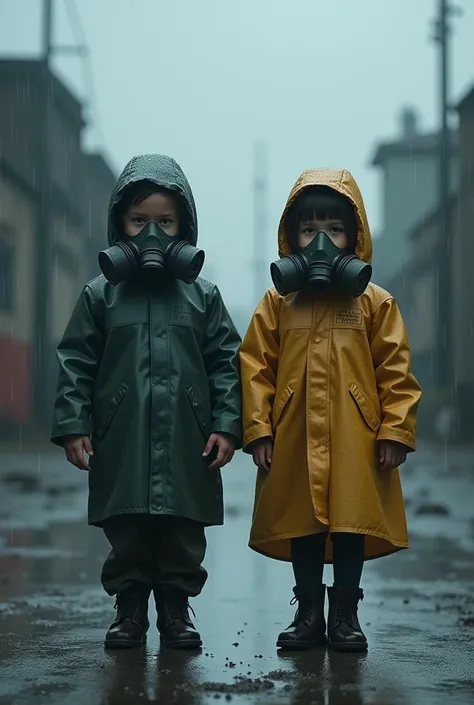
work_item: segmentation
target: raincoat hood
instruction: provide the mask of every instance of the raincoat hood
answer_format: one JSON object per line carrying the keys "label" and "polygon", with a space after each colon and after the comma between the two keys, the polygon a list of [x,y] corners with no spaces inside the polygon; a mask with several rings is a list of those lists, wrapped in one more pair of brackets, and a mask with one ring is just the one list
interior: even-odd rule
{"label": "raincoat hood", "polygon": [[306,170],[299,178],[292,189],[280,220],[278,232],[278,248],[280,257],[290,254],[290,250],[285,229],[286,216],[290,207],[303,192],[309,188],[317,186],[329,187],[349,199],[355,211],[358,225],[357,242],[355,254],[366,263],[370,264],[372,259],[372,241],[363,199],[360,191],[355,180],[349,171],[342,169],[323,169]]}
{"label": "raincoat hood", "polygon": [[119,237],[116,226],[115,217],[115,209],[121,201],[125,190],[129,185],[142,181],[149,181],[157,185],[175,192],[181,196],[184,202],[188,218],[188,227],[187,240],[196,247],[198,234],[197,212],[193,195],[190,185],[183,171],[174,159],[168,156],[159,154],[147,154],[134,157],[128,162],[119,178],[110,198],[108,214],[108,243],[112,246]]}

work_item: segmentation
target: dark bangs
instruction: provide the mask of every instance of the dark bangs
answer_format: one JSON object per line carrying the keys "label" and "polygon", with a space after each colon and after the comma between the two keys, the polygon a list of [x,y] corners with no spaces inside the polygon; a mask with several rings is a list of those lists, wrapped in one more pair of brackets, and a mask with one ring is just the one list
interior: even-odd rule
{"label": "dark bangs", "polygon": [[151,181],[143,180],[128,185],[123,191],[120,199],[115,208],[115,224],[118,232],[122,232],[123,228],[123,216],[131,205],[139,205],[150,196],[155,193],[159,193],[172,197],[177,205],[180,219],[180,238],[182,233],[184,233],[183,238],[187,237],[188,223],[188,216],[184,200],[177,192],[157,184]]}
{"label": "dark bangs", "polygon": [[315,186],[307,189],[299,196],[289,209],[285,219],[285,230],[288,242],[293,252],[297,247],[299,230],[301,223],[315,219],[320,220],[338,220],[343,221],[348,238],[350,247],[354,252],[357,242],[358,223],[352,204],[347,198],[333,189],[325,186]]}

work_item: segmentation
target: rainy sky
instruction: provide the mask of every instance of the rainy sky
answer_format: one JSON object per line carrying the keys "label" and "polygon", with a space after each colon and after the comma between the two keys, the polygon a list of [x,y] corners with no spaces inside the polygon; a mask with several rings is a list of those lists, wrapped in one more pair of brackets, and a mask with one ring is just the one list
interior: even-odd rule
{"label": "rainy sky", "polygon": [[[252,178],[254,142],[265,139],[269,153],[268,220],[265,249],[268,262],[276,256],[276,226],[289,190],[301,171],[308,167],[329,166],[350,168],[364,193],[373,233],[381,227],[378,174],[368,166],[375,142],[396,136],[399,110],[409,104],[419,109],[424,129],[436,127],[438,100],[436,79],[438,55],[430,38],[438,0],[167,0],[76,0],[90,52],[95,93],[93,97],[85,63],[73,56],[55,57],[54,67],[78,97],[94,98],[86,114],[91,123],[86,134],[86,146],[104,149],[114,169],[119,171],[133,154],[163,151],[177,158],[191,182],[199,209],[201,246],[206,249],[212,275],[230,304],[253,303],[250,271],[253,248]],[[40,0],[0,0],[0,49],[2,55],[36,56],[41,43]],[[465,13],[453,19],[451,76],[453,102],[457,102],[474,80],[474,0],[456,0]],[[69,0],[56,0],[55,43],[63,45],[82,39],[79,27],[71,28],[66,9]]]}

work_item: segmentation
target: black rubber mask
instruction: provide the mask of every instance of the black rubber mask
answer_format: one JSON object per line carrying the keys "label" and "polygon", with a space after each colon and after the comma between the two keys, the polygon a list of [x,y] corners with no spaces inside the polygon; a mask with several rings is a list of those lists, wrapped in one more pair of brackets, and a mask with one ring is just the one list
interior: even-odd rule
{"label": "black rubber mask", "polygon": [[358,258],[357,256],[337,247],[325,232],[320,231],[305,248],[299,248],[297,253],[282,257],[279,261],[272,263],[270,268],[272,280],[277,291],[283,296],[302,289],[307,286],[317,292],[325,292],[332,290],[342,293],[354,298],[360,296],[368,286],[372,273],[372,267]]}
{"label": "black rubber mask", "polygon": [[142,276],[149,282],[157,281],[164,278],[165,274],[172,278],[179,279],[189,284],[195,281],[202,269],[205,257],[204,251],[198,249],[186,241],[168,236],[154,221],[147,224],[135,237],[128,236],[111,247],[99,253],[98,260],[102,273],[111,284],[116,285],[126,280]]}

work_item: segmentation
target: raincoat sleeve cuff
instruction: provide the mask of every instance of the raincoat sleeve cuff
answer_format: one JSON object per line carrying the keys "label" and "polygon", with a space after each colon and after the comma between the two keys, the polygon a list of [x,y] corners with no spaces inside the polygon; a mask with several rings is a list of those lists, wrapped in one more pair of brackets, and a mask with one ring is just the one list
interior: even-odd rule
{"label": "raincoat sleeve cuff", "polygon": [[251,453],[249,446],[256,441],[263,438],[273,438],[273,432],[272,428],[270,424],[262,424],[257,427],[244,432],[243,441],[243,451],[247,453]]}
{"label": "raincoat sleeve cuff", "polygon": [[64,439],[69,436],[75,435],[82,436],[90,436],[91,431],[90,428],[90,424],[85,424],[81,425],[77,425],[73,427],[69,428],[65,427],[62,428],[58,427],[53,428],[52,434],[50,438],[51,442],[58,446],[63,447],[64,443]]}
{"label": "raincoat sleeve cuff", "polygon": [[212,429],[212,433],[221,434],[225,434],[230,435],[234,439],[235,445],[235,450],[238,450],[242,448],[242,434],[241,430],[240,425],[236,423],[231,421],[227,422],[223,421],[224,422],[219,422],[213,425]]}
{"label": "raincoat sleeve cuff", "polygon": [[391,429],[385,429],[382,427],[379,432],[377,438],[378,441],[382,441],[384,440],[397,442],[402,444],[406,446],[409,452],[414,452],[416,448],[415,436],[411,433],[407,431],[395,431]]}

